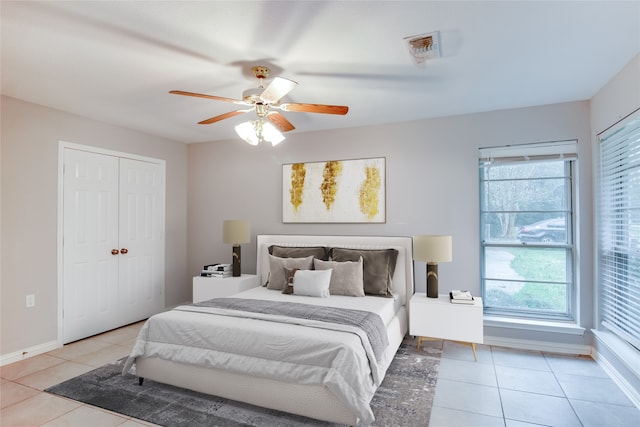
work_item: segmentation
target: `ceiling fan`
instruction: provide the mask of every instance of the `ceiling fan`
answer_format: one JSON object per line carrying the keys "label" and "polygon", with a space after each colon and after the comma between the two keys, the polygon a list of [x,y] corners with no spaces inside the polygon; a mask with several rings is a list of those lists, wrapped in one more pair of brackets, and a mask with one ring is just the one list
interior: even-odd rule
{"label": "ceiling fan", "polygon": [[296,87],[298,83],[282,77],[277,77],[264,89],[264,80],[269,76],[270,70],[265,66],[256,66],[251,68],[259,83],[257,88],[248,89],[243,92],[242,99],[235,99],[211,95],[175,90],[168,92],[173,94],[218,100],[248,107],[229,112],[200,121],[199,124],[209,124],[250,112],[255,111],[258,119],[242,123],[236,127],[236,132],[247,142],[256,145],[264,139],[269,140],[274,146],[285,138],[280,132],[287,132],[296,128],[284,115],[275,110],[290,112],[304,112],[343,115],[347,114],[348,106],[342,106],[318,104],[280,102],[283,97]]}

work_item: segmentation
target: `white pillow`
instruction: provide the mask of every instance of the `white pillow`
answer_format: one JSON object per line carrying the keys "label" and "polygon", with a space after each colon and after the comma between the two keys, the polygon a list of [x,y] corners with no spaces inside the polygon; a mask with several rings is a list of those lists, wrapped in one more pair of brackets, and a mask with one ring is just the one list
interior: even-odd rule
{"label": "white pillow", "polygon": [[332,270],[300,270],[296,271],[293,280],[293,294],[315,297],[330,297],[329,289]]}

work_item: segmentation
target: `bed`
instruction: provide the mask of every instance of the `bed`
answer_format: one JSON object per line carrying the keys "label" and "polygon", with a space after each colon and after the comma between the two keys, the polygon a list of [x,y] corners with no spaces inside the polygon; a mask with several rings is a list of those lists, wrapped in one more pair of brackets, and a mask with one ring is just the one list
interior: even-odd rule
{"label": "bed", "polygon": [[[152,317],[144,325],[125,366],[127,372],[134,364],[137,377],[152,380],[255,405],[346,425],[370,425],[374,420],[369,404],[408,329],[408,301],[413,292],[412,240],[407,237],[275,235],[257,235],[257,272],[262,284],[268,284],[276,278],[269,272],[274,260],[268,249],[274,246],[287,250],[315,247],[334,248],[335,254],[354,252],[368,253],[391,251],[397,252],[392,279],[388,285],[393,297],[368,296],[362,297],[335,295],[325,298],[291,295],[263,286],[230,297],[201,304],[180,307]],[[254,300],[269,307],[282,307],[288,300],[303,304],[313,312],[329,313],[336,308],[356,308],[358,312],[377,311],[379,316],[367,316],[382,324],[382,333],[371,330],[364,332],[349,325],[330,326],[314,319],[294,320],[263,311],[245,316],[245,311],[230,313],[228,304],[249,304],[246,300]],[[215,343],[215,349],[208,349],[210,343]]]}

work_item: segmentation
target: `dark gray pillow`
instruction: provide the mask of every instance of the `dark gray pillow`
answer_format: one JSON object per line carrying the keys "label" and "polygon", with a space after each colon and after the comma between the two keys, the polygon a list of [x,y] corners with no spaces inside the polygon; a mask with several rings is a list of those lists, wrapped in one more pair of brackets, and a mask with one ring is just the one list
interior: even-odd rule
{"label": "dark gray pillow", "polygon": [[310,256],[313,256],[318,259],[327,261],[329,258],[328,248],[322,246],[294,247],[271,245],[268,249],[269,254],[275,256],[283,258],[302,258]]}
{"label": "dark gray pillow", "polygon": [[333,269],[330,281],[330,295],[340,295],[361,297],[365,296],[364,290],[363,267],[362,256],[357,262],[351,261],[340,262],[336,261],[325,261],[314,258],[314,269],[319,270]]}
{"label": "dark gray pillow", "polygon": [[277,290],[283,290],[286,284],[285,271],[286,268],[292,269],[295,268],[309,270],[313,268],[313,261],[314,257],[310,256],[302,258],[282,258],[271,255],[269,255],[270,274],[267,286],[268,289]]}
{"label": "dark gray pillow", "polygon": [[341,262],[348,261],[358,261],[361,256],[363,259],[363,272],[364,290],[365,294],[379,296],[392,297],[392,280],[398,255],[398,250],[394,249],[369,250],[363,249],[359,249],[339,248],[335,247],[330,249],[330,255],[332,260]]}

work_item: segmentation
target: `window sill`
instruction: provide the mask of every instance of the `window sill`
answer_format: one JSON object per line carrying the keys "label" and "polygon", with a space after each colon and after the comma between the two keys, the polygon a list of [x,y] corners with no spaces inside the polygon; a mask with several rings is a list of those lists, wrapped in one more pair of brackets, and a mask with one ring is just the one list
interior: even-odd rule
{"label": "window sill", "polygon": [[484,316],[484,326],[488,327],[505,328],[527,330],[543,332],[547,332],[560,333],[572,335],[584,335],[586,329],[572,323],[547,321],[527,319],[507,318],[495,316]]}

